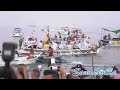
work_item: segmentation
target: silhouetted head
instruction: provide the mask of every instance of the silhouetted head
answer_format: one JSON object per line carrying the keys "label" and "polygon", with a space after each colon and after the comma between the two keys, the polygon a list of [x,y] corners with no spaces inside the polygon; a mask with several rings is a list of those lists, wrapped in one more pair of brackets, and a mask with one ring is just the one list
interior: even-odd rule
{"label": "silhouetted head", "polygon": [[59,75],[57,71],[53,70],[45,70],[44,73],[44,78],[42,79],[59,79]]}

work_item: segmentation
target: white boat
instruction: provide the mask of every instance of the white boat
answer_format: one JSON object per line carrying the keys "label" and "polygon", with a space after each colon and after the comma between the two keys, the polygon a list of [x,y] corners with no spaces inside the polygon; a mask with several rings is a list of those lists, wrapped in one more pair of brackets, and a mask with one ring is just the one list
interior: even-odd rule
{"label": "white boat", "polygon": [[63,27],[59,30],[57,31],[59,32],[63,35],[68,35],[69,29],[69,27]]}
{"label": "white boat", "polygon": [[103,35],[102,41],[101,39],[99,42],[99,44],[103,46],[110,46],[115,47],[113,46],[117,47],[115,46],[120,46],[120,34],[117,33],[120,33],[120,29],[112,31],[104,28],[101,28],[105,31],[103,32],[108,31],[116,34],[114,34],[114,38],[112,37],[111,37],[110,33],[107,35]]}
{"label": "white boat", "polygon": [[[22,49],[18,51],[19,54],[23,56],[28,56],[30,54],[30,50],[29,52],[30,48],[25,48],[27,49]],[[42,52],[47,52],[49,50],[47,49],[34,49],[34,54],[36,55],[41,53]]]}
{"label": "white boat", "polygon": [[24,57],[26,56],[22,57],[19,57],[14,59],[11,63],[12,64],[18,64],[16,65],[21,64],[26,64],[24,65],[35,63],[36,59],[36,57],[30,59],[26,59],[28,58],[28,56]]}
{"label": "white boat", "polygon": [[[25,56],[15,57],[15,59],[9,64],[13,65],[17,64],[15,65],[21,64],[25,64],[26,65],[30,64],[35,63],[37,58],[41,55],[41,53],[39,54],[33,56],[35,57],[28,59],[28,56]],[[4,66],[5,64],[3,60],[2,61],[2,57],[0,57],[0,66]]]}
{"label": "white boat", "polygon": [[21,28],[15,28],[13,33],[12,34],[13,37],[20,37],[24,34],[21,32]]}

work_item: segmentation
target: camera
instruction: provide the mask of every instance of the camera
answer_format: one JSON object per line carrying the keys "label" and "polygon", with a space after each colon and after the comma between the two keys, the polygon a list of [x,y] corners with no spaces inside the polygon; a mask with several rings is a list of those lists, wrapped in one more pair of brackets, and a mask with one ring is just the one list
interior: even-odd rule
{"label": "camera", "polygon": [[3,61],[5,62],[5,66],[3,67],[1,71],[2,75],[1,74],[0,78],[9,79],[15,79],[16,78],[14,72],[10,66],[10,62],[14,59],[15,51],[16,48],[17,50],[17,44],[9,42],[5,42],[4,44],[3,42],[2,56]]}
{"label": "camera", "polygon": [[2,58],[5,62],[9,62],[13,60],[14,58],[15,53],[15,49],[17,49],[17,44],[8,42],[6,42],[4,43],[3,44],[2,57]]}
{"label": "camera", "polygon": [[60,67],[58,66],[59,67],[55,66],[51,66],[50,69],[51,70],[60,71]]}

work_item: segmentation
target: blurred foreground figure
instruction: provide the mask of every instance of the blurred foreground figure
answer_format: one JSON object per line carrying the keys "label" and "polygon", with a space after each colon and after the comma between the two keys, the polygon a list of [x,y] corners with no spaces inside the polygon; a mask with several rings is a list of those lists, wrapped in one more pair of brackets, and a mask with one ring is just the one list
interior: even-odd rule
{"label": "blurred foreground figure", "polygon": [[59,75],[57,71],[51,70],[46,70],[44,71],[44,75],[43,79],[59,79]]}
{"label": "blurred foreground figure", "polygon": [[17,66],[15,69],[14,67],[14,72],[15,74],[17,79],[29,79],[28,71],[27,66],[23,64],[19,64],[17,69]]}

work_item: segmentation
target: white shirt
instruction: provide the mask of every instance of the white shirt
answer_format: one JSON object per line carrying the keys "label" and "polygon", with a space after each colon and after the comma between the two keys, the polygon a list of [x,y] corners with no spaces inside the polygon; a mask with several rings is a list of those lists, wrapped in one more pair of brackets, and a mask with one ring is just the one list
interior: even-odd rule
{"label": "white shirt", "polygon": [[40,48],[44,47],[43,46],[43,43],[40,42],[38,46]]}
{"label": "white shirt", "polygon": [[77,46],[79,49],[82,47],[81,43],[78,43]]}
{"label": "white shirt", "polygon": [[67,45],[67,49],[72,49],[72,45],[68,44],[70,45]]}
{"label": "white shirt", "polygon": [[58,43],[52,43],[52,47],[54,51],[57,50],[58,45],[56,44]]}

